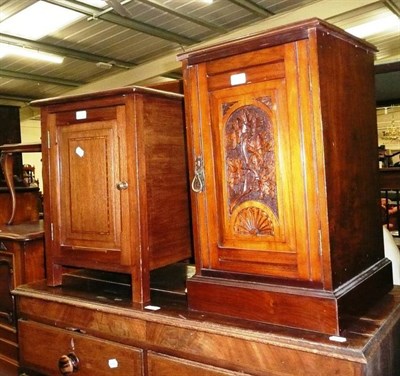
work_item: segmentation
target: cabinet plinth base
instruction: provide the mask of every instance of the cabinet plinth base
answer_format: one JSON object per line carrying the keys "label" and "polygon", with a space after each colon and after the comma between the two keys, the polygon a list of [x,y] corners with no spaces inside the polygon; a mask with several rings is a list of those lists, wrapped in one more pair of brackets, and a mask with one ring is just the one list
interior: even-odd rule
{"label": "cabinet plinth base", "polygon": [[339,335],[343,328],[342,320],[347,313],[360,313],[378,299],[385,295],[392,288],[391,265],[390,261],[384,259],[337,289],[333,291],[327,291],[315,289],[262,283],[257,282],[201,276],[196,275],[187,281],[189,309],[214,313],[223,315],[296,328],[309,330],[332,335]]}

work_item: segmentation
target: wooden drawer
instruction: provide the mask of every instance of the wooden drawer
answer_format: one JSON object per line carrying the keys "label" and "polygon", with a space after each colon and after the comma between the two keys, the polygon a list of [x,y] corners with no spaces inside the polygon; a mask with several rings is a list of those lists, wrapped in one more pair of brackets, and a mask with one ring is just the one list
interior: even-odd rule
{"label": "wooden drawer", "polygon": [[155,353],[149,352],[148,357],[148,376],[194,376],[192,375],[201,376],[245,376],[250,374],[240,372],[236,372],[210,366],[204,364],[177,358]]}
{"label": "wooden drawer", "polygon": [[16,329],[14,326],[6,325],[2,325],[0,322],[0,338],[6,341],[16,342],[17,340]]}
{"label": "wooden drawer", "polygon": [[[4,251],[0,251],[0,318],[0,326],[7,326],[14,327],[14,303],[10,291],[16,286],[15,279],[15,258],[13,253]],[[0,246],[4,246],[4,243],[1,243]],[[0,330],[0,335],[1,335],[3,330]]]}
{"label": "wooden drawer", "polygon": [[4,359],[0,357],[0,375],[3,376],[14,376],[18,375],[18,365],[16,361],[13,361],[9,359]]}
{"label": "wooden drawer", "polygon": [[62,356],[73,352],[79,360],[79,376],[108,376],[112,375],[129,376],[138,376],[142,375],[142,367],[143,351],[138,349],[104,340],[100,340],[90,336],[72,331],[56,328],[30,321],[26,321],[20,320],[19,325],[20,361],[22,367],[27,367],[33,370],[49,375],[60,375],[58,364],[59,360]]}
{"label": "wooden drawer", "polygon": [[[0,338],[0,357],[2,357],[12,362],[17,362],[18,356],[18,347],[16,343],[16,342],[4,340],[5,339]],[[0,375],[2,375],[1,372]]]}

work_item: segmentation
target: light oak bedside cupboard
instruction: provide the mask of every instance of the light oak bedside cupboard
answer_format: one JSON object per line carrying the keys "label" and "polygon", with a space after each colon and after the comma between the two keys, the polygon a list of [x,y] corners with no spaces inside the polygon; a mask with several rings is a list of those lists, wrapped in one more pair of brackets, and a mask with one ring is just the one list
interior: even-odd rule
{"label": "light oak bedside cupboard", "polygon": [[187,169],[182,95],[138,87],[127,87],[107,91],[36,101],[31,104],[41,107],[43,168],[45,193],[44,211],[46,238],[47,279],[50,286],[61,285],[63,267],[76,267],[131,274],[133,303],[144,304],[149,302],[149,271],[191,257],[191,243]]}
{"label": "light oak bedside cupboard", "polygon": [[392,288],[391,264],[384,256],[378,197],[377,132],[374,89],[374,47],[321,20],[313,19],[307,21],[183,54],[178,57],[183,62],[186,112],[189,144],[196,268],[196,275],[188,281],[188,300],[192,309],[339,335],[343,313],[354,308],[360,309],[373,303]]}

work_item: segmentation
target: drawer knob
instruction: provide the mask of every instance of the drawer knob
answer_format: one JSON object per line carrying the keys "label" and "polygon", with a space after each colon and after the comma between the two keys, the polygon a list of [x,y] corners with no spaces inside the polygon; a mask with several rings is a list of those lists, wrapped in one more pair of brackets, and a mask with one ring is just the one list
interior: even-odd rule
{"label": "drawer knob", "polygon": [[62,375],[69,375],[73,373],[78,371],[79,361],[78,357],[72,352],[67,355],[62,355],[59,360],[58,363],[59,371],[60,371]]}
{"label": "drawer knob", "polygon": [[122,182],[118,182],[117,185],[116,184],[118,190],[126,190],[128,187],[128,183],[125,181],[120,181]]}

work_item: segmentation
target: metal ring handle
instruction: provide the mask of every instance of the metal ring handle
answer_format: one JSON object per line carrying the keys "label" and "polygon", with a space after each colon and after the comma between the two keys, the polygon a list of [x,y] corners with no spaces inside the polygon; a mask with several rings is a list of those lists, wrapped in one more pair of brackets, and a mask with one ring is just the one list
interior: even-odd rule
{"label": "metal ring handle", "polygon": [[191,185],[192,190],[196,193],[201,193],[204,189],[204,171],[203,160],[201,156],[197,156],[195,160],[194,175]]}
{"label": "metal ring handle", "polygon": [[204,186],[201,178],[198,173],[195,173],[195,175],[192,181],[191,186],[192,190],[196,193],[199,193],[203,191]]}

